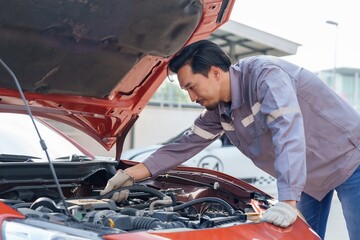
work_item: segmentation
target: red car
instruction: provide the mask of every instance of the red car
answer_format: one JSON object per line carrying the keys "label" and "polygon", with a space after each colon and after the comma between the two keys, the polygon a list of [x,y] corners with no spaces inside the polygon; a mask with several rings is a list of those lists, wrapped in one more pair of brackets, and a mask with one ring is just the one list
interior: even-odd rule
{"label": "red car", "polygon": [[[235,0],[110,0],[106,1],[90,0],[60,0],[10,1],[0,0],[0,112],[28,114],[28,122],[35,119],[49,119],[65,123],[82,131],[98,141],[107,149],[116,147],[116,156],[111,160],[96,157],[73,142],[80,152],[69,155],[69,151],[63,150],[64,156],[48,154],[48,147],[36,125],[37,121],[33,121],[35,137],[28,139],[32,144],[17,145],[18,138],[5,138],[4,131],[9,129],[26,130],[19,124],[3,124],[1,134],[12,150],[11,154],[0,147],[0,226],[2,239],[200,239],[320,239],[300,216],[289,228],[281,228],[265,222],[259,222],[259,216],[276,202],[271,196],[240,180],[219,172],[198,168],[180,167],[156,178],[141,182],[129,188],[130,192],[128,200],[122,203],[116,203],[109,199],[111,193],[104,196],[97,195],[117,170],[136,163],[120,159],[124,139],[150,98],[167,75],[167,65],[172,56],[189,43],[205,38],[229,19]],[[32,142],[37,142],[45,153],[41,158],[35,153]],[[71,148],[59,141],[53,141],[58,148]],[[20,146],[28,150],[25,156]]]}

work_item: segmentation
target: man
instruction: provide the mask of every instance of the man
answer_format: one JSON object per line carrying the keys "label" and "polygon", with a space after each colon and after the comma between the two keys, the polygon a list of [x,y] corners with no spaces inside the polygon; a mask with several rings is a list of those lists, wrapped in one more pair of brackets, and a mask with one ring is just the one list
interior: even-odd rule
{"label": "man", "polygon": [[[230,58],[216,44],[203,39],[186,47],[172,59],[169,66],[171,70],[178,75],[180,86],[187,91],[192,101],[204,106],[206,110],[195,120],[192,132],[183,136],[176,141],[161,148],[149,157],[142,163],[117,173],[109,182],[102,195],[120,186],[131,185],[133,181],[156,176],[171,169],[192,157],[221,135],[226,134],[233,144],[254,162],[260,168],[277,178],[279,202],[263,214],[262,220],[284,227],[291,225],[296,219],[296,207],[300,210],[314,230],[324,239],[327,220],[333,193],[335,188],[341,202],[351,240],[360,236],[360,210],[356,203],[360,198],[360,125],[360,116],[355,110],[338,96],[313,73],[281,59],[269,56],[260,56],[241,59],[237,64],[231,66]],[[117,193],[112,198],[119,200],[121,194]]]}

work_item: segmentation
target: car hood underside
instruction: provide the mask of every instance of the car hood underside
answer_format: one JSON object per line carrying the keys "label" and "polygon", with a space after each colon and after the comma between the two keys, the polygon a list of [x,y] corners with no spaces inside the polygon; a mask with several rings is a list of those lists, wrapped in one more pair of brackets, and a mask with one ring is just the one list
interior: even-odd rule
{"label": "car hood underside", "polygon": [[[24,1],[18,0],[10,1],[0,0],[0,57],[13,72],[17,78],[34,115],[64,122],[83,131],[101,143],[105,148],[110,149],[116,141],[126,135],[126,129],[130,128],[153,94],[165,78],[167,64],[171,57],[183,47],[189,43],[206,37],[228,19],[233,1],[170,0],[164,1],[123,0],[101,1],[96,0],[82,1],[62,1],[46,0]],[[0,67],[0,112],[25,112],[16,84],[5,68]]]}
{"label": "car hood underside", "polygon": [[[1,56],[15,72],[24,91],[34,93],[61,94],[102,98],[110,95],[113,89],[130,69],[145,55],[152,55],[166,58],[177,52],[185,43],[196,27],[201,17],[202,7],[198,1],[152,1],[134,0],[122,1],[73,1],[6,1],[6,7],[1,7],[0,50]],[[0,78],[1,87],[16,90],[13,82],[2,68]]]}

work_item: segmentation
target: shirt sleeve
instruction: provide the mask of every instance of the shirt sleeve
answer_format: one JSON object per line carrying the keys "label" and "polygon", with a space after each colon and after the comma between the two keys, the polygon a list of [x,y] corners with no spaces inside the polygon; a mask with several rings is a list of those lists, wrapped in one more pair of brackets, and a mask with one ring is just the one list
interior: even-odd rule
{"label": "shirt sleeve", "polygon": [[272,134],[272,141],[276,159],[274,165],[278,188],[279,200],[300,200],[300,196],[306,181],[306,151],[304,127],[303,120],[296,93],[296,83],[294,79],[280,67],[274,66],[269,66],[262,69],[259,75],[256,87],[257,92],[257,96],[261,105],[260,112],[266,116],[267,124]]}
{"label": "shirt sleeve", "polygon": [[223,131],[220,123],[219,123],[216,110],[210,111],[205,110],[195,121],[191,129],[183,134],[180,138],[171,143],[165,145],[149,156],[143,163],[148,169],[152,175],[154,177],[164,173],[171,169],[172,169],[194,156],[222,135]]}

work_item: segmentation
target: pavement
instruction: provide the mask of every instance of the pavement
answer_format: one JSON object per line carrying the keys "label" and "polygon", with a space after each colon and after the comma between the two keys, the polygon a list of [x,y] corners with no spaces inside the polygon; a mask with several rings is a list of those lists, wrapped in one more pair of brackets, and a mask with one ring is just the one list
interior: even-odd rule
{"label": "pavement", "polygon": [[349,240],[348,234],[345,221],[341,207],[341,205],[336,193],[335,191],[334,195],[328,221],[327,229],[325,237],[325,240]]}

